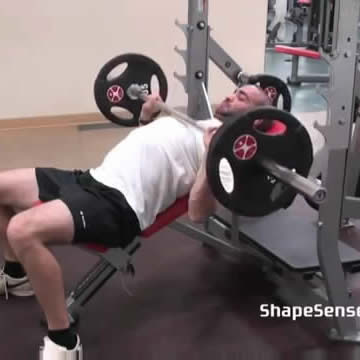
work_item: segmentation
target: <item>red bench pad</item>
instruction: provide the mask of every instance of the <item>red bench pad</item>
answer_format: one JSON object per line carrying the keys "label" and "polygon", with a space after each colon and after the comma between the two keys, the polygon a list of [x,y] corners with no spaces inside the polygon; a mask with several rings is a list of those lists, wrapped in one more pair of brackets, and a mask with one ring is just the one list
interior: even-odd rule
{"label": "red bench pad", "polygon": [[281,45],[277,45],[276,47],[275,45],[275,51],[279,53],[283,53],[292,55],[308,57],[309,58],[317,59],[321,59],[321,57],[320,53],[316,51],[303,48],[292,47],[288,46]]}

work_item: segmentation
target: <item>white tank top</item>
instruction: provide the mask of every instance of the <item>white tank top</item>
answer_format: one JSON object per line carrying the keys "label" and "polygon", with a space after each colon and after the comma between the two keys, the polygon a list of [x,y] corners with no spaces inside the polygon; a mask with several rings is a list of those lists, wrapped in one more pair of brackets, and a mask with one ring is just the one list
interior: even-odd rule
{"label": "white tank top", "polygon": [[[189,193],[198,172],[205,149],[203,141],[203,133],[195,128],[181,123],[171,117],[162,117],[147,125],[134,130],[108,153],[100,166],[90,170],[90,174],[98,181],[123,193],[129,204],[136,213],[142,230],[150,226],[154,221],[157,215],[173,204],[176,199]],[[216,120],[205,120],[209,125],[222,124]]]}

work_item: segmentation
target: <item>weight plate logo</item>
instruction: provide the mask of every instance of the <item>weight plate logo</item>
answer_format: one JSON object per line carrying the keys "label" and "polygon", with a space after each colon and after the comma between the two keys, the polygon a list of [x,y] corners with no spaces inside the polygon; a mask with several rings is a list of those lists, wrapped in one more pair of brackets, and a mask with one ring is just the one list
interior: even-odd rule
{"label": "weight plate logo", "polygon": [[256,139],[251,135],[243,135],[239,137],[238,137],[234,143],[233,148],[233,152],[235,156],[237,159],[246,161],[251,159],[256,155],[258,147]]}
{"label": "weight plate logo", "polygon": [[112,85],[107,91],[107,96],[108,100],[112,103],[118,103],[123,99],[124,95],[124,90],[118,85]]}

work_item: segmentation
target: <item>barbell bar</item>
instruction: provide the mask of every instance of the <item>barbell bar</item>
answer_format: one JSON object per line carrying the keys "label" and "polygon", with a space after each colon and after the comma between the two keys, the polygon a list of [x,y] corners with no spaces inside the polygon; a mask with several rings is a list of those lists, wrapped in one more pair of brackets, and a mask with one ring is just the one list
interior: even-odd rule
{"label": "barbell bar", "polygon": [[324,202],[326,198],[327,192],[325,188],[313,181],[296,173],[281,165],[269,159],[264,158],[259,160],[260,165],[266,169],[271,175],[278,179],[282,182],[289,185],[295,189],[299,193],[310,199],[316,203],[320,204]]}
{"label": "barbell bar", "polygon": [[[170,115],[171,115],[181,121],[191,125],[201,130],[201,131],[205,131],[206,129],[205,125],[199,123],[185,114],[181,112],[174,109],[165,103],[163,102],[158,102],[158,109]],[[127,95],[132,99],[140,99],[145,102],[147,101],[149,97],[139,85],[134,84],[129,87],[127,91]]]}

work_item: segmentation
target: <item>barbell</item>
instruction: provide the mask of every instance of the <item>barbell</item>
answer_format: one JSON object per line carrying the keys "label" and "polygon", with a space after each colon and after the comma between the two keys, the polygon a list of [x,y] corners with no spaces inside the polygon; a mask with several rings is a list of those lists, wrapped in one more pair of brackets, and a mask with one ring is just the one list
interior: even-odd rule
{"label": "barbell", "polygon": [[[94,87],[94,93],[95,101],[101,113],[109,120],[117,125],[126,126],[135,126],[139,125],[138,120],[141,112],[142,102],[130,99],[126,94],[125,90],[132,84],[139,84],[144,90],[151,93],[153,84],[158,84],[158,93],[165,102],[168,92],[168,86],[166,77],[160,66],[150,58],[141,54],[127,53],[113,58],[104,65],[100,70],[95,80]],[[124,116],[123,111],[116,111],[119,109],[126,109],[132,116]]]}
{"label": "barbell", "polygon": [[[207,176],[214,195],[224,206],[240,215],[249,216],[264,216],[276,210],[290,205],[298,192],[317,204],[324,202],[326,195],[326,191],[324,187],[306,177],[310,170],[313,160],[313,152],[311,140],[306,130],[294,116],[287,112],[271,107],[264,106],[240,115],[234,115],[232,119],[226,121],[215,134],[210,144],[207,159]],[[160,110],[189,125],[205,131],[204,123],[195,120],[164,103],[159,101],[158,106]],[[255,125],[256,121],[264,119],[284,124],[284,133],[272,135],[258,130]],[[224,159],[230,166],[232,171],[235,184],[232,191],[228,191],[222,182],[220,161]],[[130,98],[135,100],[140,99],[145,102],[149,99],[149,95],[137,84],[133,84],[125,91]],[[257,197],[253,194],[262,194]]]}
{"label": "barbell", "polygon": [[[283,110],[272,107],[261,107],[251,110],[244,114],[235,114],[224,122],[212,138],[207,158],[206,169],[209,185],[218,201],[231,211],[244,216],[263,216],[281,208],[286,208],[291,204],[298,192],[314,203],[321,204],[326,198],[326,189],[319,184],[307,178],[313,161],[313,152],[311,140],[305,128],[291,113],[291,96],[287,86],[279,79],[271,75],[261,74],[248,77],[247,83],[259,85],[273,99],[273,105],[277,107],[279,96],[283,97]],[[137,54],[124,54],[111,59],[101,70],[96,79],[94,89],[96,102],[101,112],[111,121],[119,125],[132,126],[138,125],[142,106],[152,92],[152,79],[156,79],[159,85],[158,91],[164,102],[159,102],[159,109],[184,123],[204,131],[204,123],[195,120],[165,104],[168,89],[166,77],[159,65],[148,57]],[[270,120],[272,124],[283,124],[284,132],[276,133],[262,132],[256,125],[257,120]],[[221,172],[225,164],[232,173],[233,185],[231,189],[223,183]],[[113,107],[125,108],[134,116],[130,119],[115,115],[112,111]],[[122,73],[110,76],[119,65],[127,67]]]}
{"label": "barbell", "polygon": [[[155,61],[148,57],[140,54],[132,53],[127,53],[115,57],[108,61],[100,70],[95,80],[94,87],[94,93],[95,101],[100,111],[108,120],[119,125],[126,126],[137,126],[142,105],[142,101],[131,100],[126,94],[126,89],[132,84],[139,84],[146,92],[153,93],[153,87],[157,85],[157,91],[165,103],[168,92],[168,85],[166,77],[162,69]],[[242,73],[241,78],[241,85],[250,84],[255,84],[261,87],[269,96],[272,100],[272,105],[277,106],[281,97],[282,99],[282,109],[291,112],[291,95],[288,87],[285,82],[274,76],[266,74],[249,75]],[[122,109],[126,109],[131,116],[124,116]]]}

